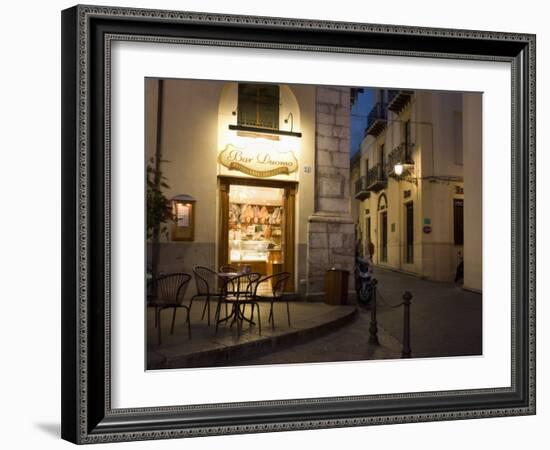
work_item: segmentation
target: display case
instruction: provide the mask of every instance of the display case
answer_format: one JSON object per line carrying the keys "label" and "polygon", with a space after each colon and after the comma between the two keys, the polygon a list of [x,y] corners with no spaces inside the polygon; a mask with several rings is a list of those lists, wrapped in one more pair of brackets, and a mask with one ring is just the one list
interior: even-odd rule
{"label": "display case", "polygon": [[229,234],[229,258],[231,264],[237,264],[255,262],[272,263],[275,254],[277,263],[280,258],[282,234],[282,207],[274,206],[232,203],[230,207]]}
{"label": "display case", "polygon": [[269,241],[247,240],[230,240],[230,256],[231,262],[268,261],[268,251]]}

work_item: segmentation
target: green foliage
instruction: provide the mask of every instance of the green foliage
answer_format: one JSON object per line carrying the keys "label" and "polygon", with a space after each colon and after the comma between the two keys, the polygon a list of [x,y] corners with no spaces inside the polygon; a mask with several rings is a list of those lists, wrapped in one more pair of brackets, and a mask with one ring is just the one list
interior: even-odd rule
{"label": "green foliage", "polygon": [[[159,165],[155,164],[155,158],[151,157],[147,165],[147,238],[151,239],[157,229],[159,233],[165,234],[168,237],[168,229],[167,225],[168,221],[172,219],[171,209],[168,200],[164,194],[162,189],[169,189],[169,185],[166,183],[166,179],[163,175]],[[167,162],[162,160],[159,162]]]}

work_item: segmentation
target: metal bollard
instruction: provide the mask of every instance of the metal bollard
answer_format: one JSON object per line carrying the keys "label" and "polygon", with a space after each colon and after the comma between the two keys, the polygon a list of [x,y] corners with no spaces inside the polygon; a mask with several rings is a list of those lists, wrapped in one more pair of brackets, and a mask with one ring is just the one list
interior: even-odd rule
{"label": "metal bollard", "polygon": [[410,333],[410,307],[411,303],[412,295],[408,290],[403,293],[404,318],[403,333],[403,339],[402,358],[411,358],[411,354]]}
{"label": "metal bollard", "polygon": [[369,337],[368,344],[380,345],[377,333],[378,329],[377,328],[377,320],[376,316],[377,302],[377,280],[373,278],[372,282],[373,286],[373,291],[371,301],[371,318],[369,330]]}

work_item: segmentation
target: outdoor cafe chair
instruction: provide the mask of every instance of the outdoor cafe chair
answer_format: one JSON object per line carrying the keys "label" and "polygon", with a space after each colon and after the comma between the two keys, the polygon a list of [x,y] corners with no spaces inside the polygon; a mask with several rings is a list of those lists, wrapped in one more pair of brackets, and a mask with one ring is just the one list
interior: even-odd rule
{"label": "outdoor cafe chair", "polygon": [[261,284],[265,282],[271,282],[271,295],[257,295],[255,296],[257,300],[266,300],[270,302],[270,312],[267,320],[272,323],[272,329],[275,329],[275,324],[273,308],[275,302],[281,301],[286,301],[288,324],[289,328],[291,324],[290,317],[290,312],[288,299],[285,300],[284,293],[287,282],[291,275],[289,272],[282,272],[265,277],[258,281],[256,288]]}
{"label": "outdoor cafe chair", "polygon": [[[218,302],[215,315],[216,325],[216,334],[220,323],[228,321],[232,319],[230,326],[237,322],[237,329],[239,335],[242,328],[242,321],[245,320],[255,326],[254,317],[254,311],[256,307],[259,333],[261,335],[261,322],[259,305],[256,296],[257,284],[261,277],[260,273],[251,272],[251,273],[240,274],[236,276],[226,278],[222,291],[223,293]],[[224,318],[220,318],[220,312],[222,304],[231,305],[231,313]],[[247,305],[251,305],[251,315],[249,319],[245,317],[244,313]]]}
{"label": "outdoor cafe chair", "polygon": [[147,306],[155,308],[155,326],[158,331],[158,342],[161,343],[161,312],[165,309],[173,308],[173,314],[170,334],[173,334],[177,309],[181,308],[185,309],[187,313],[186,320],[189,338],[191,338],[190,314],[192,298],[188,305],[183,303],[188,284],[192,277],[186,273],[171,273],[159,276],[150,283],[150,295],[148,295],[148,301]]}
{"label": "outdoor cafe chair", "polygon": [[[234,277],[238,275],[242,275],[249,272],[243,271],[242,267],[236,266],[232,266],[227,264],[220,267],[220,271],[219,276],[224,279],[224,283],[228,278]],[[226,284],[227,293],[234,295],[236,295],[238,290],[246,289],[247,284],[248,284],[244,277],[238,282]],[[246,291],[242,291],[242,295],[246,295]]]}
{"label": "outdoor cafe chair", "polygon": [[201,320],[204,320],[205,313],[208,312],[207,321],[209,327],[210,325],[210,299],[220,298],[222,294],[220,288],[223,284],[223,281],[215,271],[205,266],[196,266],[192,269],[195,276],[196,293],[193,297],[193,299],[201,297],[205,298],[205,302],[202,313]]}

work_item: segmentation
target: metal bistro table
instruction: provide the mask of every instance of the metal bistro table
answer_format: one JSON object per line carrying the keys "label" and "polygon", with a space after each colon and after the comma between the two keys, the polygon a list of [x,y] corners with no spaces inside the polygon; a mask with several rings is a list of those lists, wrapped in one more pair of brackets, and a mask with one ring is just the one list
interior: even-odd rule
{"label": "metal bistro table", "polygon": [[[240,332],[240,321],[244,320],[253,325],[257,324],[253,320],[254,306],[258,307],[258,318],[260,313],[258,304],[255,302],[254,297],[256,288],[255,284],[261,279],[261,274],[254,272],[218,272],[218,276],[223,280],[222,292],[223,291],[222,301],[228,304],[232,304],[232,308],[231,313],[222,319],[219,319],[221,303],[218,307],[216,325],[216,334],[219,323],[227,321],[231,318],[230,328],[237,321],[238,332]],[[244,314],[244,310],[241,310],[241,306],[245,306],[247,304],[251,304],[252,308],[252,313],[251,318],[247,318]]]}

